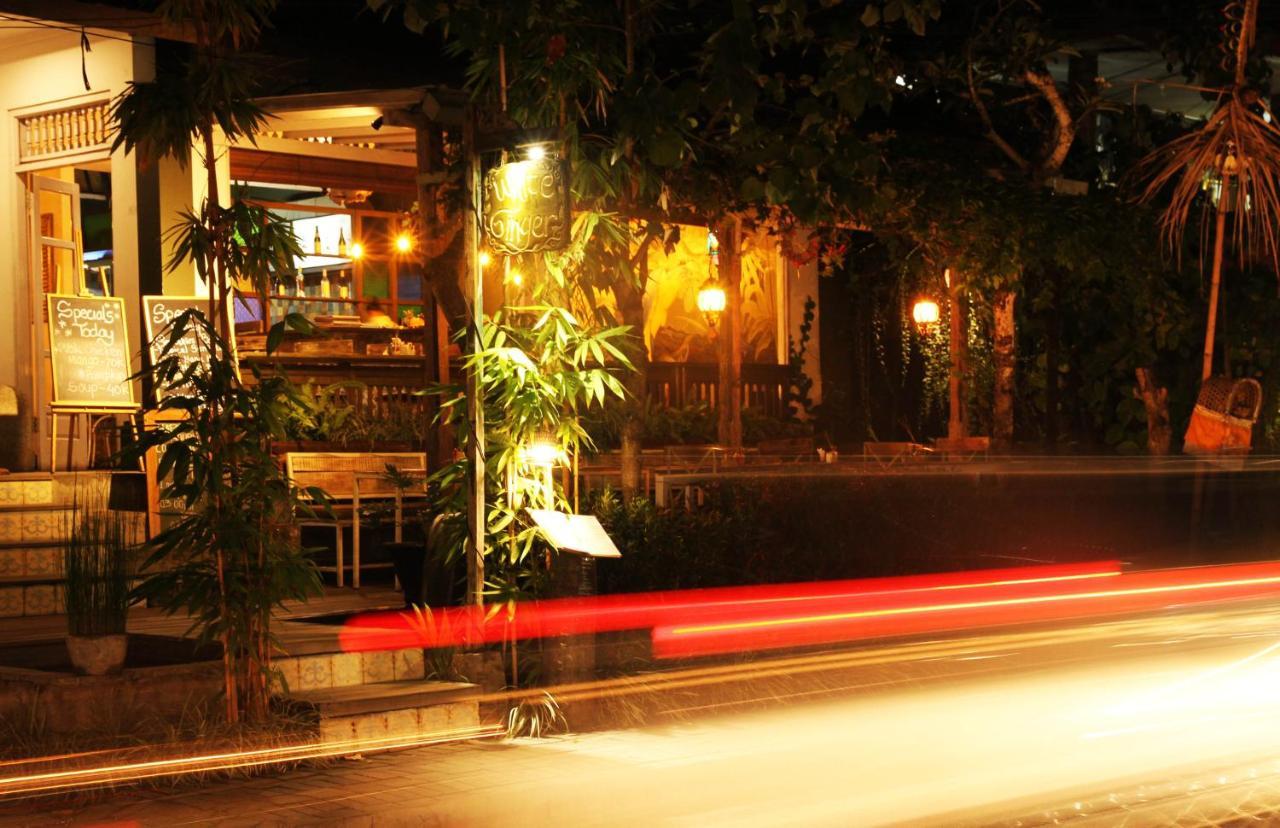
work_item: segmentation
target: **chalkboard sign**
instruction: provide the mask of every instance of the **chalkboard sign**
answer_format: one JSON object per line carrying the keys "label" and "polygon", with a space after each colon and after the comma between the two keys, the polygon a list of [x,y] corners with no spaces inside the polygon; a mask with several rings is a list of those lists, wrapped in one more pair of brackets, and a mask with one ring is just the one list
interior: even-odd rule
{"label": "chalkboard sign", "polygon": [[58,407],[94,410],[137,408],[130,379],[132,372],[124,302],[122,298],[49,294],[47,298],[53,385],[53,404]]}
{"label": "chalkboard sign", "polygon": [[[166,356],[165,349],[170,340],[172,322],[188,310],[197,311],[203,319],[209,300],[199,297],[159,296],[143,296],[144,322],[152,364],[156,364]],[[196,362],[207,364],[209,353],[208,343],[202,340],[199,320],[193,318],[188,323],[181,338],[174,344],[167,356],[177,357],[179,372],[185,372],[188,366]],[[179,386],[161,387],[158,383],[155,390],[157,399],[161,399],[168,393],[182,393]]]}

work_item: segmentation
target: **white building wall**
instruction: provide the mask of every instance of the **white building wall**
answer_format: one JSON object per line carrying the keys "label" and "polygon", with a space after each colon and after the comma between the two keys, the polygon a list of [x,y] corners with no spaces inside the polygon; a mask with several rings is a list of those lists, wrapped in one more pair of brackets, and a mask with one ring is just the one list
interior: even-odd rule
{"label": "white building wall", "polygon": [[[23,407],[24,427],[19,429],[23,467],[39,444],[32,444],[31,360],[28,276],[30,254],[24,182],[18,172],[17,117],[36,109],[66,107],[117,96],[133,78],[149,79],[154,56],[150,43],[137,43],[121,33],[88,30],[91,50],[81,55],[80,32],[35,29],[22,30],[21,38],[9,31],[0,45],[0,383],[16,387]],[[138,234],[136,224],[136,177],[132,157],[119,152],[109,160],[112,177],[114,270],[117,294],[136,297],[138,281]],[[136,319],[130,318],[131,336],[138,347]],[[51,162],[51,167],[69,163],[66,159]],[[88,74],[90,88],[85,90],[84,73]]]}

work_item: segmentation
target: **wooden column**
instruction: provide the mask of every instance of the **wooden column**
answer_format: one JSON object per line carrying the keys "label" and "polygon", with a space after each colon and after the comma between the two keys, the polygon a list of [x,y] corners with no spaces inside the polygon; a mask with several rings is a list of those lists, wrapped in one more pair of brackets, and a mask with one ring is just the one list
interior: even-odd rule
{"label": "wooden column", "polygon": [[[467,604],[479,606],[483,604],[486,534],[486,468],[484,438],[485,428],[480,382],[482,367],[478,360],[467,375],[467,402],[470,427],[468,460],[469,472],[467,507],[468,529],[467,558]],[[481,349],[484,317],[483,275],[479,260],[481,176],[476,131],[476,113],[470,107],[463,126],[463,144],[467,157],[467,189],[468,203],[464,212],[464,250],[465,270],[469,278],[472,333],[470,340],[473,353]]]}
{"label": "wooden column", "polygon": [[741,219],[732,217],[721,224],[717,232],[719,239],[719,278],[726,295],[726,306],[720,322],[718,345],[719,376],[718,381],[718,442],[733,453],[742,448],[742,333],[740,284],[741,280]]}

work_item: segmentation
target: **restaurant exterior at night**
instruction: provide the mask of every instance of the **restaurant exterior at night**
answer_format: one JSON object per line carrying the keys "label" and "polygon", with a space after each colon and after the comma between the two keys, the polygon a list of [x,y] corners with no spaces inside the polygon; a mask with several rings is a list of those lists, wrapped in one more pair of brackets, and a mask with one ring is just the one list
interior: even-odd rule
{"label": "restaurant exterior at night", "polygon": [[[186,164],[169,158],[147,163],[113,143],[111,104],[131,83],[151,80],[161,49],[184,48],[190,37],[146,13],[63,0],[49,2],[0,2],[0,297],[0,407],[0,524],[0,591],[0,616],[48,612],[55,603],[57,512],[89,481],[105,492],[114,453],[154,398],[149,384],[137,377],[149,358],[149,338],[182,308],[202,306],[209,289],[190,263],[170,268],[174,242],[165,232],[203,202],[208,181],[195,148]],[[281,371],[316,395],[335,387],[343,402],[363,407],[375,431],[368,439],[411,440],[430,453],[418,389],[447,378],[458,351],[415,248],[413,212],[427,182],[443,173],[438,153],[442,124],[466,103],[464,94],[439,87],[421,86],[288,95],[258,100],[270,119],[252,142],[216,143],[220,201],[227,203],[233,192],[291,221],[300,250],[292,273],[278,274],[269,296],[238,292],[233,313],[239,363]],[[714,325],[698,307],[698,290],[714,279],[707,227],[684,226],[674,247],[650,250],[643,334],[650,358],[646,394],[658,409],[717,405],[718,379]],[[741,287],[743,405],[773,417],[786,413],[788,344],[799,339],[806,300],[818,296],[817,265],[789,262],[767,234],[744,232]],[[289,335],[280,352],[266,355],[265,329],[291,311],[303,313],[319,326],[319,336]],[[820,398],[817,320],[813,320],[804,366]],[[491,312],[501,300],[500,291],[485,294]],[[53,510],[35,521],[30,508]]]}

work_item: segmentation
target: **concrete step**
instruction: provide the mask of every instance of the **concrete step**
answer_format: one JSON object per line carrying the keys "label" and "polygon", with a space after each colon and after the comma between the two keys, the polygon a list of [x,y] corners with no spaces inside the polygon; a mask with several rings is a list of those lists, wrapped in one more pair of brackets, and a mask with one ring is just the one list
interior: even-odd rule
{"label": "concrete step", "polygon": [[476,686],[464,683],[409,680],[290,693],[289,701],[310,710],[317,718],[321,740],[339,741],[441,733],[479,727],[479,707],[475,697]]}

